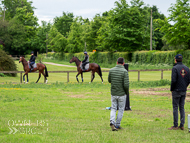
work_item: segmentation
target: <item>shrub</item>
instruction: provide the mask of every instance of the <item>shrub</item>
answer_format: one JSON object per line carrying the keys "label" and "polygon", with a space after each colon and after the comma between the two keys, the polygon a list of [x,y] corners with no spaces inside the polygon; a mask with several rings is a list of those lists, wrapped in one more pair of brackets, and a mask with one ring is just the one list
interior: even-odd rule
{"label": "shrub", "polygon": [[[0,71],[16,71],[17,69],[17,67],[13,59],[2,50],[0,48]],[[8,75],[14,76],[18,75],[14,73],[12,74],[6,74]]]}

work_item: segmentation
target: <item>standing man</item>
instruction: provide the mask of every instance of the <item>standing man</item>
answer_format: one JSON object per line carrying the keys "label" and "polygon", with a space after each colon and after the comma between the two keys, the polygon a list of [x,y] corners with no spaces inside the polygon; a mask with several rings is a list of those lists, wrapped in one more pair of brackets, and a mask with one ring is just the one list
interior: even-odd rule
{"label": "standing man", "polygon": [[[176,63],[172,69],[171,83],[171,87],[170,91],[172,92],[172,96],[173,112],[174,126],[173,126],[170,128],[167,129],[171,130],[175,130],[179,129],[184,130],[185,118],[185,114],[184,107],[186,94],[187,88],[190,82],[190,77],[189,68],[181,63],[183,58],[181,54],[177,54],[175,57],[175,63]],[[179,106],[180,114],[180,123],[181,121],[179,128],[178,125],[178,108]]]}
{"label": "standing man", "polygon": [[[125,105],[126,97],[128,95],[129,89],[129,83],[128,72],[124,67],[124,58],[118,58],[116,67],[112,68],[109,72],[108,78],[108,82],[111,83],[111,101],[112,103],[110,117],[110,126],[112,130],[113,131],[117,131],[118,129],[122,129],[120,125],[120,123],[122,119]],[[115,120],[117,108],[118,106],[119,108],[116,123]]]}
{"label": "standing man", "polygon": [[89,64],[89,57],[86,51],[84,52],[85,58],[82,62],[82,66],[83,70],[85,70],[85,66],[88,62]]}
{"label": "standing man", "polygon": [[35,59],[34,52],[32,50],[30,59],[29,62],[32,70],[33,66],[34,62],[35,64]]}

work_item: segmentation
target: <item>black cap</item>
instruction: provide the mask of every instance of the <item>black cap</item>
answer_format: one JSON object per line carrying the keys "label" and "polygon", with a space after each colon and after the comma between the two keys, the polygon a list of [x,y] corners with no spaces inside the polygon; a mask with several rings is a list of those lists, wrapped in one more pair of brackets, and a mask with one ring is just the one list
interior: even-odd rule
{"label": "black cap", "polygon": [[175,57],[175,59],[183,59],[183,56],[181,54],[177,54]]}
{"label": "black cap", "polygon": [[32,52],[31,50],[31,54],[34,54],[33,50]]}

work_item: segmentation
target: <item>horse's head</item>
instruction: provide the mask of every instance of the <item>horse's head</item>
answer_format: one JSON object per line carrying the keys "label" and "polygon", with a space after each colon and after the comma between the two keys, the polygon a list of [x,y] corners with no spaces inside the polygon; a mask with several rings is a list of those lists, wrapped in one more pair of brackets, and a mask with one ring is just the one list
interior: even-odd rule
{"label": "horse's head", "polygon": [[73,56],[71,60],[70,59],[70,63],[75,62],[76,61],[76,57]]}
{"label": "horse's head", "polygon": [[24,57],[22,56],[20,56],[19,63],[22,62],[23,62]]}

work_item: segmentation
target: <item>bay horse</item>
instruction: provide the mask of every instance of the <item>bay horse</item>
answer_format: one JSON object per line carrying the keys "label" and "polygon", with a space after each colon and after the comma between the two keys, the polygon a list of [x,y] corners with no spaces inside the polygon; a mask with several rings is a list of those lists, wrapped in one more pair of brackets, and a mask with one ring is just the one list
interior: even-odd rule
{"label": "bay horse", "polygon": [[84,71],[80,68],[81,62],[78,58],[73,56],[73,57],[70,61],[70,63],[75,62],[77,67],[78,74],[76,76],[77,81],[79,82],[78,77],[79,74],[81,74],[81,78],[83,83],[83,72],[87,72],[92,71],[92,77],[91,81],[92,83],[95,77],[95,72],[97,72],[100,77],[102,81],[103,84],[102,72],[101,69],[99,65],[95,63],[90,63],[89,65],[89,69]]}
{"label": "bay horse", "polygon": [[[25,73],[23,76],[23,81],[25,84],[25,74],[27,77],[27,82],[26,82],[27,84],[29,82],[28,77],[28,73],[31,72],[29,71],[34,72],[38,70],[39,70],[39,76],[37,82],[36,80],[36,84],[39,80],[41,76],[41,72],[42,73],[46,80],[46,84],[48,80],[47,81],[48,73],[47,69],[45,65],[41,63],[37,63],[36,66],[37,64],[37,68],[35,68],[31,71],[31,68],[29,68],[28,62],[25,60],[23,56],[21,56],[19,62],[19,63],[22,62]],[[44,70],[45,68],[45,72],[44,74]]]}

